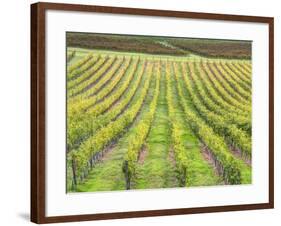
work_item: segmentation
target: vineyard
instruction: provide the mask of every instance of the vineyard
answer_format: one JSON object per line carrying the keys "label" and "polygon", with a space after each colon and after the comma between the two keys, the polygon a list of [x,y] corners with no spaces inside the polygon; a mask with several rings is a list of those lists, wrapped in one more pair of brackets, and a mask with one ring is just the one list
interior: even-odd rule
{"label": "vineyard", "polygon": [[67,192],[98,191],[184,187],[219,185],[250,184],[252,176],[251,163],[252,150],[251,137],[252,126],[251,119],[251,60],[212,58],[197,56],[174,56],[128,53],[124,52],[68,48],[67,57]]}

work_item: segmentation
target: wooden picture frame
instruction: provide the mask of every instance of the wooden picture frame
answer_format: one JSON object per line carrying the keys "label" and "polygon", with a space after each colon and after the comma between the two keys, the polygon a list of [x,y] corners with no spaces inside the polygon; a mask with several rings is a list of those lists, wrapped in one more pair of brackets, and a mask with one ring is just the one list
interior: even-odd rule
{"label": "wooden picture frame", "polygon": [[[51,223],[77,221],[99,220],[123,218],[145,217],[201,213],[212,212],[237,211],[243,210],[264,209],[274,208],[274,19],[269,17],[246,16],[234,15],[188,12],[145,9],[111,7],[87,5],[61,4],[49,3],[37,3],[31,5],[31,221],[37,223]],[[62,11],[87,13],[96,12],[108,14],[119,14],[157,17],[186,18],[225,21],[234,21],[260,23],[267,24],[269,27],[268,37],[269,43],[269,72],[269,107],[268,105],[269,116],[268,120],[269,124],[269,145],[268,150],[269,154],[268,197],[269,202],[263,203],[217,206],[211,206],[188,208],[178,208],[137,211],[104,213],[96,213],[79,215],[51,216],[46,216],[46,170],[45,172],[46,163],[46,81],[45,65],[46,59],[46,10],[58,10]]]}

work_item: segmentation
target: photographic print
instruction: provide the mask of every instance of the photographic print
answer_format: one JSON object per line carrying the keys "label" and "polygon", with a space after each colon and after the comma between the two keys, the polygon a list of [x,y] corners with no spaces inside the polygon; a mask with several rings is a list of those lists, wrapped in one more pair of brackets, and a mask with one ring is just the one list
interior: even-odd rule
{"label": "photographic print", "polygon": [[71,193],[76,192],[116,191],[142,189],[154,189],[235,185],[243,185],[252,183],[252,68],[252,40],[203,39],[183,37],[146,36],[91,33],[66,32],[66,109],[67,133],[66,160],[66,190]]}

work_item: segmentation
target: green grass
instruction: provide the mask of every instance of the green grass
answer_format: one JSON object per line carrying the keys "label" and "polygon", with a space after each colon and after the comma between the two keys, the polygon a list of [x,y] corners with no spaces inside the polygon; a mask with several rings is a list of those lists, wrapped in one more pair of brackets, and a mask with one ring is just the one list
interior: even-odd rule
{"label": "green grass", "polygon": [[119,148],[115,148],[109,153],[108,153],[105,160],[100,162],[94,167],[85,183],[81,184],[77,186],[77,192],[90,191],[103,191],[120,190],[124,190],[125,186],[125,182],[122,171],[122,165],[123,161],[122,160],[125,153],[125,149]]}
{"label": "green grass", "polygon": [[175,167],[172,162],[169,158],[170,136],[169,122],[166,99],[165,79],[162,75],[160,85],[160,91],[158,103],[157,108],[155,114],[155,118],[148,136],[146,144],[147,153],[143,163],[139,163],[137,169],[137,173],[136,180],[133,187],[137,189],[162,188],[178,187],[178,182],[176,178],[176,171]]}

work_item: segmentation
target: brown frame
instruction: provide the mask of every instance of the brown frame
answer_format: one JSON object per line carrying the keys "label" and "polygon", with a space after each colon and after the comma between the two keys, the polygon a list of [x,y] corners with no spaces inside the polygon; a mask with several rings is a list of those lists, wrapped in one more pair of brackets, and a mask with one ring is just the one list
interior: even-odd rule
{"label": "brown frame", "polygon": [[[78,221],[97,220],[124,218],[159,216],[170,215],[193,214],[197,213],[214,212],[231,211],[274,208],[274,18],[266,17],[202,13],[145,9],[112,7],[86,5],[46,3],[36,3],[31,5],[31,221],[37,223],[48,223]],[[96,12],[114,14],[144,15],[183,18],[192,18],[218,20],[265,23],[269,25],[269,195],[269,203],[264,203],[208,207],[170,209],[152,210],[128,212],[119,212],[99,214],[75,215],[46,217],[45,212],[45,115],[45,23],[45,14],[46,10],[55,10],[89,12]]]}

